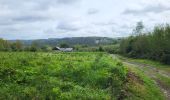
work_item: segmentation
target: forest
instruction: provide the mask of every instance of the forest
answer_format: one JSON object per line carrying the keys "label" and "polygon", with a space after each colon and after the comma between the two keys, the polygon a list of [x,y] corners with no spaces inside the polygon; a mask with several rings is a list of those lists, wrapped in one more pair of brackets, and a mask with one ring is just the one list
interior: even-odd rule
{"label": "forest", "polygon": [[143,27],[142,23],[138,23],[133,35],[127,38],[124,38],[120,44],[120,53],[126,56],[136,58],[144,58],[159,61],[166,64],[170,64],[170,26],[169,24],[163,25],[159,25],[154,27],[153,31],[144,33],[142,31]]}

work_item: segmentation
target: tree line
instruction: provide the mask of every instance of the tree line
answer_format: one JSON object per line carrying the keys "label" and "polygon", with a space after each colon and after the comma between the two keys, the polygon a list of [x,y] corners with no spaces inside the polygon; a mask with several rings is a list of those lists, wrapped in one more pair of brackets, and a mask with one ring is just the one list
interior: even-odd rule
{"label": "tree line", "polygon": [[152,32],[143,32],[143,30],[144,26],[143,26],[142,22],[139,22],[133,32],[133,35],[127,38],[124,38],[120,44],[120,53],[126,56],[136,58],[145,58],[154,60],[159,61],[166,64],[170,64],[170,24],[162,25],[155,26]]}
{"label": "tree line", "polygon": [[[94,46],[84,45],[71,45],[66,42],[62,42],[55,46],[47,45],[42,43],[38,43],[40,42],[36,40],[31,42],[30,45],[26,45],[23,41],[18,40],[14,41],[10,41],[2,39],[0,39],[0,51],[27,51],[35,52],[40,51],[51,51],[56,49],[56,46],[63,48],[72,48],[75,50],[73,51],[82,52],[104,52],[113,53],[117,53],[118,51],[119,46],[116,44],[119,44],[114,42],[113,45],[98,45]],[[117,41],[119,41],[118,39]]]}
{"label": "tree line", "polygon": [[38,43],[34,42],[32,42],[30,46],[28,46],[24,45],[21,41],[17,40],[15,42],[11,42],[7,40],[1,39],[0,40],[0,51],[33,51],[31,52],[40,51],[48,51],[52,49],[50,47],[45,45],[43,46],[39,46]]}

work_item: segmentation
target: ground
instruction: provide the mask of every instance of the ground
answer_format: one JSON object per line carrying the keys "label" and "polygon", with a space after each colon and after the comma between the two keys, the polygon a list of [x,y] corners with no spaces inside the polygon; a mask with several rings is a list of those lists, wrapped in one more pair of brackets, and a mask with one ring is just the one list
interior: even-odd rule
{"label": "ground", "polygon": [[170,72],[169,74],[170,70],[170,66],[161,64],[157,62],[147,60],[139,59],[128,59],[130,58],[120,57],[119,55],[119,57],[123,63],[123,64],[131,67],[142,71],[143,73],[144,71],[144,74],[151,78],[161,90],[164,94],[165,95],[167,100],[170,100]]}
{"label": "ground", "polygon": [[115,59],[114,61],[107,53],[82,52],[59,53],[55,52],[13,52],[0,52],[0,100],[58,100],[56,99],[63,100],[105,100],[117,100],[117,98],[125,98],[121,94],[122,86],[126,77],[126,70],[122,64]]}
{"label": "ground", "polygon": [[[167,67],[158,67],[150,66],[138,63],[129,59],[121,59],[119,60],[118,56],[112,55],[107,54],[109,53],[89,52],[73,52],[69,53],[43,52],[0,52],[0,100],[9,100],[13,99],[20,100],[41,99],[45,99],[76,100],[74,99],[89,100],[165,100],[160,88],[166,93],[168,99],[169,87],[169,74],[165,71],[170,71]],[[157,81],[157,84],[153,83]]]}

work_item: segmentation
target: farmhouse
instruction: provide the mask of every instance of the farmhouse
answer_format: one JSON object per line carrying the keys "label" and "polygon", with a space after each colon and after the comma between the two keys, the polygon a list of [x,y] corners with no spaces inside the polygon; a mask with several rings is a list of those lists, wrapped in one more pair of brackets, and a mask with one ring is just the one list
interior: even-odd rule
{"label": "farmhouse", "polygon": [[56,47],[52,49],[55,50],[65,52],[69,52],[73,51],[73,48],[64,48]]}

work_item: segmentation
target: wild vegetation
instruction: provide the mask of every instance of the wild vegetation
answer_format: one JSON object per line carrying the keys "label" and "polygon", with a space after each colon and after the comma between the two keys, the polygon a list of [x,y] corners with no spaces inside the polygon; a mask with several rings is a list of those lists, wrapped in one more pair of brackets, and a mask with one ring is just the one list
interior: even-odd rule
{"label": "wild vegetation", "polygon": [[144,26],[140,23],[139,22],[135,30],[135,35],[133,35],[127,38],[123,39],[120,45],[120,52],[124,55],[129,56],[127,57],[139,58],[143,58],[150,59],[154,60],[159,61],[166,64],[170,64],[170,25],[162,25],[156,26],[152,32],[144,33],[142,31],[143,27]]}
{"label": "wild vegetation", "polygon": [[0,39],[0,51],[8,52],[15,51],[13,52],[20,51],[29,51],[33,52],[40,51],[51,51],[52,49],[53,48],[47,45],[39,46],[37,42],[32,42],[29,46],[24,44],[23,43],[22,41],[18,40],[17,40],[14,42],[12,42],[8,40]]}
{"label": "wild vegetation", "polygon": [[17,52],[0,52],[0,63],[0,99],[28,99],[26,100],[35,99],[65,99],[63,100],[70,99],[95,99],[99,100],[104,99],[115,99],[120,97],[120,93],[123,87],[122,87],[126,77],[126,70],[122,64],[118,61],[113,59],[105,53],[39,53]]}
{"label": "wild vegetation", "polygon": [[112,53],[117,53],[119,47],[118,44],[119,44],[121,39],[116,39],[101,37],[78,37],[76,38],[70,38],[56,39],[32,40],[8,40],[0,39],[0,51],[32,51],[30,52],[43,51],[47,52],[53,51],[56,46],[63,48],[74,48],[74,51],[83,52],[96,52],[98,51]]}
{"label": "wild vegetation", "polygon": [[78,45],[74,46],[74,50],[76,51],[83,52],[105,52],[113,54],[115,54],[119,52],[119,44],[115,43],[117,44],[108,45],[104,45],[94,46],[91,47]]}
{"label": "wild vegetation", "polygon": [[[21,41],[24,45],[29,46],[34,42],[35,42],[39,45],[38,46],[42,47],[41,46],[47,45],[51,47],[56,46],[60,46],[60,44],[65,43],[69,45],[71,47],[75,45],[84,45],[91,46],[102,45],[106,45],[118,42],[118,40],[116,39],[105,37],[71,37],[69,38],[54,38],[44,39],[28,40],[21,40]],[[12,40],[9,42],[16,42],[16,40]]]}
{"label": "wild vegetation", "polygon": [[32,52],[0,52],[0,89],[1,87],[0,94],[0,99],[6,100],[13,99],[22,100],[22,99],[26,100],[35,99],[58,99],[62,100],[79,99],[88,100],[86,99],[101,100],[115,100],[120,99],[118,100],[126,99],[124,100],[139,99],[147,99],[145,100],[155,99],[159,98],[159,100],[163,100],[163,96],[160,91],[150,79],[143,75],[135,74],[136,73],[128,69],[116,58],[114,59],[109,55],[105,53],[90,53],[86,52],[66,53],[54,53]]}

